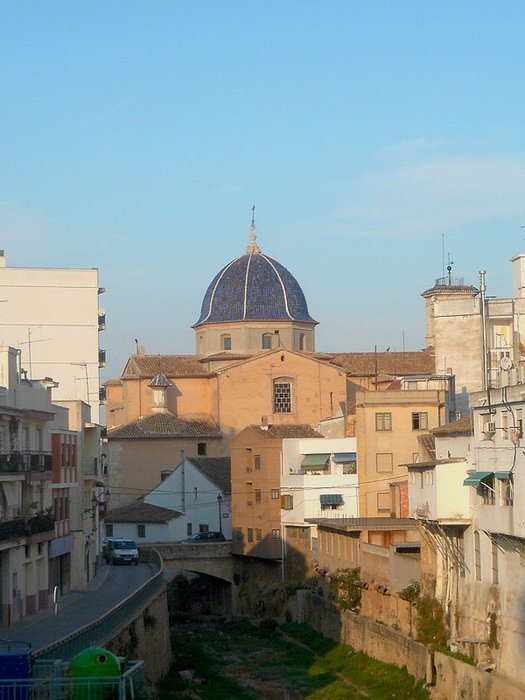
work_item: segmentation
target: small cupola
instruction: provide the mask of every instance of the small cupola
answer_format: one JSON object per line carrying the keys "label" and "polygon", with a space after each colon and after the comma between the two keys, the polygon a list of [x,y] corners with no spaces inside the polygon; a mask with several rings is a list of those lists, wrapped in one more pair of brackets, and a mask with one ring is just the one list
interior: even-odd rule
{"label": "small cupola", "polygon": [[163,413],[167,413],[168,411],[167,392],[172,383],[162,372],[158,372],[147,386],[152,387],[152,412]]}

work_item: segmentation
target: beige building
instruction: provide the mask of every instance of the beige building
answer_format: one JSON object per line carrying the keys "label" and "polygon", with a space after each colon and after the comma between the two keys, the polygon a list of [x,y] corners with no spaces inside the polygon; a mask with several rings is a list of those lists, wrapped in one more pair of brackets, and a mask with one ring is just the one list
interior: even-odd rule
{"label": "beige building", "polygon": [[455,414],[453,376],[412,376],[393,381],[384,391],[364,391],[356,393],[356,430],[359,460],[360,515],[364,517],[409,517],[407,464],[415,460],[419,447],[418,438],[430,429],[443,425]]}
{"label": "beige building", "polygon": [[[232,535],[232,553],[269,560],[283,560],[285,543],[290,557],[294,554],[301,559],[304,574],[310,565],[310,540],[309,527],[300,528],[293,526],[289,538],[285,537],[281,520],[281,508],[286,508],[285,496],[281,497],[282,443],[285,438],[315,438],[324,443],[324,438],[308,425],[250,426],[241,431],[231,442]],[[299,537],[299,529],[304,531],[304,537]]]}
{"label": "beige building", "polygon": [[53,269],[8,267],[3,250],[0,254],[0,297],[2,301],[2,312],[0,326],[0,343],[21,348],[22,367],[30,379],[52,378],[58,384],[53,390],[53,400],[83,400],[91,405],[93,422],[99,423],[99,396],[100,380],[99,368],[105,365],[105,351],[100,349],[99,332],[105,328],[105,312],[98,305],[99,294],[105,290],[99,286],[98,269]]}
{"label": "beige building", "polygon": [[[482,390],[484,383],[483,305],[479,288],[463,284],[463,279],[453,279],[449,273],[448,277],[437,279],[435,285],[421,294],[426,301],[427,321],[426,345],[434,350],[436,371],[454,374],[456,378],[457,406],[463,415],[468,415],[470,392]],[[520,254],[512,257],[512,298],[485,298],[485,311],[487,374],[488,383],[495,388],[512,384],[525,379],[524,360],[525,352],[525,254]]]}

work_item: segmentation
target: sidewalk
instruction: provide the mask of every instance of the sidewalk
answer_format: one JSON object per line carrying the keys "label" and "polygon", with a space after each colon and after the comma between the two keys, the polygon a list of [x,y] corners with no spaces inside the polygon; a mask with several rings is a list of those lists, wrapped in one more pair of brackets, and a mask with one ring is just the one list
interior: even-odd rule
{"label": "sidewalk", "polygon": [[24,617],[21,621],[9,627],[0,626],[0,639],[22,641],[31,643],[32,650],[36,651],[70,634],[80,627],[96,619],[109,609],[101,600],[100,589],[106,582],[110,573],[110,567],[103,564],[93,579],[85,589],[73,591],[59,600],[56,614],[53,606],[43,609],[32,615]]}

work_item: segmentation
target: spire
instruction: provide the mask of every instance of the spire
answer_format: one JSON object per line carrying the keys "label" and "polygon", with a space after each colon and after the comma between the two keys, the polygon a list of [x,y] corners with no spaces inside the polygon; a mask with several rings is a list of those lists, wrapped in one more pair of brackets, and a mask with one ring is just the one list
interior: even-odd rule
{"label": "spire", "polygon": [[250,242],[246,249],[246,254],[249,255],[255,254],[259,254],[261,251],[256,242],[255,221],[255,204],[252,207],[252,216],[250,236]]}

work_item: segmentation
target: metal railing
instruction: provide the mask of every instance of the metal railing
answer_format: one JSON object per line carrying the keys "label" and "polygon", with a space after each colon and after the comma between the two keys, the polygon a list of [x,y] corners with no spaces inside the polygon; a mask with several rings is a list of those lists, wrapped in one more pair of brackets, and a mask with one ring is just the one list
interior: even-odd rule
{"label": "metal railing", "polygon": [[149,550],[145,556],[140,555],[142,561],[150,559],[149,563],[159,570],[135,592],[97,620],[85,626],[47,646],[33,652],[33,658],[44,659],[71,658],[82,650],[94,644],[103,644],[111,640],[123,629],[140,615],[141,613],[164,588],[163,569],[162,558],[156,550]]}
{"label": "metal railing", "polygon": [[52,457],[50,453],[39,451],[15,451],[7,453],[0,453],[0,473],[22,473],[38,471],[52,471]]}
{"label": "metal railing", "polygon": [[106,698],[111,698],[120,700],[137,699],[144,696],[145,685],[144,680],[143,661],[121,661],[123,668],[122,676],[114,677],[101,677],[97,678],[75,677],[67,675],[67,663],[60,661],[49,662],[43,661],[37,661],[33,668],[33,677],[28,679],[0,679],[0,700],[102,700]]}

